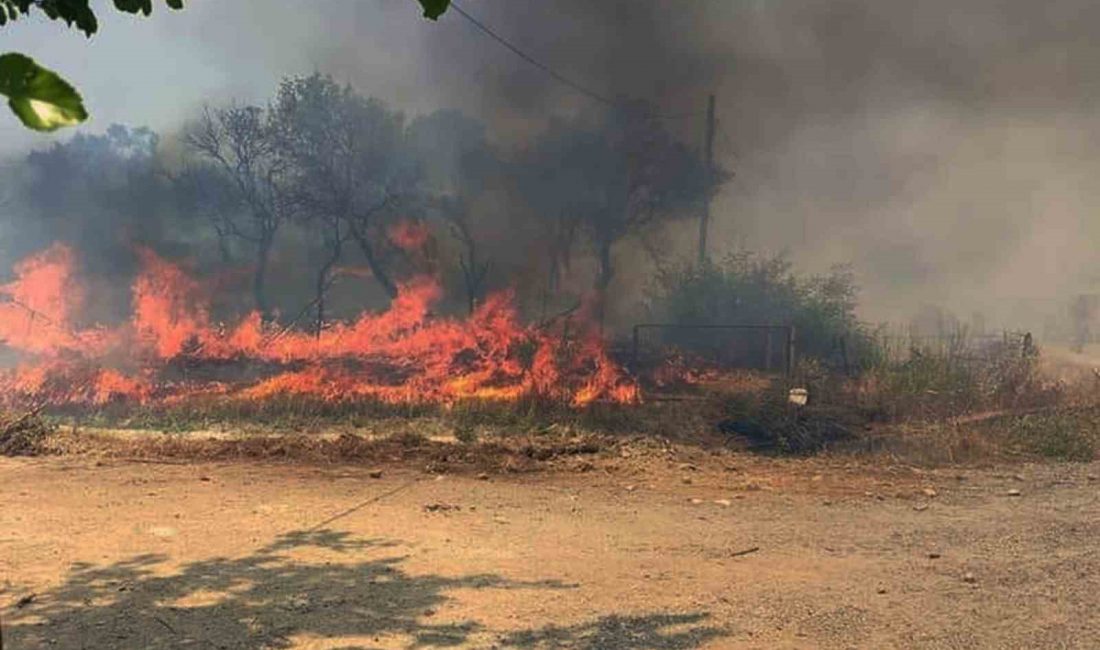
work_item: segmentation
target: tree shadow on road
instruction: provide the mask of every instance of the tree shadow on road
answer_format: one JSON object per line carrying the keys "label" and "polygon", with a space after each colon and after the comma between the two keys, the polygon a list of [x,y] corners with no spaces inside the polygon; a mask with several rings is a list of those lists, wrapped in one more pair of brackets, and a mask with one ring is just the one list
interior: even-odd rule
{"label": "tree shadow on road", "polygon": [[702,643],[725,635],[725,631],[716,627],[705,625],[708,615],[701,613],[684,614],[654,614],[642,616],[606,616],[595,621],[571,626],[548,626],[541,629],[512,633],[502,639],[503,646],[513,648],[549,649],[564,648],[580,650],[686,650],[699,647]]}
{"label": "tree shadow on road", "polygon": [[475,620],[440,622],[435,612],[451,598],[447,592],[458,589],[522,589],[563,590],[576,587],[556,580],[519,582],[488,573],[455,577],[407,573],[399,567],[404,557],[394,554],[395,541],[355,539],[341,530],[294,531],[244,557],[216,558],[175,566],[166,555],[146,554],[104,566],[75,564],[66,582],[5,617],[4,639],[11,648],[214,648],[225,649],[290,648],[300,639],[370,639],[367,645],[340,646],[359,648],[382,644],[419,648],[468,646],[534,648],[691,648],[717,632],[694,626],[706,615],[629,617],[611,616],[574,627],[550,627],[519,632],[490,631]]}
{"label": "tree shadow on road", "polygon": [[[290,648],[293,636],[401,638],[414,647],[458,646],[480,627],[476,622],[433,624],[434,611],[447,600],[448,589],[565,589],[570,586],[556,581],[519,582],[492,575],[452,577],[410,574],[398,568],[404,557],[392,556],[347,563],[337,554],[391,548],[398,544],[382,540],[358,540],[341,531],[324,530],[288,533],[250,555],[238,558],[213,558],[173,568],[165,555],[146,554],[105,566],[75,565],[66,582],[6,619],[5,639],[11,647],[164,648]],[[324,562],[325,554],[305,562],[293,556],[307,549],[323,549],[337,555]]]}

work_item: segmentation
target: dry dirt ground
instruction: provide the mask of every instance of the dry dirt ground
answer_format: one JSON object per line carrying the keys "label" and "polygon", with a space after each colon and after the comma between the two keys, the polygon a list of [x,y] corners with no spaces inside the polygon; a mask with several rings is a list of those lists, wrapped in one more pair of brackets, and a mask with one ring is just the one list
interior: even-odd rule
{"label": "dry dirt ground", "polygon": [[732,455],[685,465],[682,458],[536,474],[438,477],[410,468],[390,468],[374,478],[368,468],[261,463],[165,464],[79,457],[0,459],[0,603],[5,649],[56,648],[588,648],[1096,648],[1100,638],[1100,465],[1024,465],[1001,469],[921,471],[903,467],[877,468],[836,460],[779,461]]}

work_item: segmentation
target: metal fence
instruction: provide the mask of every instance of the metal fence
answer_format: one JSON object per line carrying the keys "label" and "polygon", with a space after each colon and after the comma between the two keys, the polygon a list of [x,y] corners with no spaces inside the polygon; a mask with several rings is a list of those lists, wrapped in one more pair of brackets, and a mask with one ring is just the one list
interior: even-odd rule
{"label": "metal fence", "polygon": [[789,376],[793,373],[796,355],[796,328],[791,325],[757,324],[692,324],[642,323],[634,326],[632,332],[631,359],[635,368],[666,358],[673,352],[689,352],[719,366],[749,368],[771,371],[780,370]]}
{"label": "metal fence", "polygon": [[976,334],[958,333],[935,335],[876,334],[873,338],[879,351],[884,354],[888,361],[905,361],[918,356],[929,356],[950,358],[962,361],[976,361],[987,360],[994,357],[1013,356],[1026,356],[1035,350],[1032,335],[1028,332],[1006,331],[997,334]]}

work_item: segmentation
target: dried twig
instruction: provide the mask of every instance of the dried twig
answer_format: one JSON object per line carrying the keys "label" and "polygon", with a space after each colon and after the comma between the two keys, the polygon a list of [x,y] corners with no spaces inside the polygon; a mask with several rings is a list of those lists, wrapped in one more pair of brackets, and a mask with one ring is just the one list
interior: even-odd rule
{"label": "dried twig", "polygon": [[563,311],[542,320],[537,326],[538,329],[543,329],[553,324],[555,322],[567,318],[577,311],[581,306],[582,304],[579,300],[577,303]]}
{"label": "dried twig", "polygon": [[[301,309],[295,317],[291,321],[274,333],[264,338],[263,345],[266,346],[281,338],[287,334],[319,303],[322,298],[315,297]],[[328,281],[322,293],[326,293],[334,284],[337,279],[334,274]]]}
{"label": "dried twig", "polygon": [[751,554],[756,552],[760,550],[761,547],[755,546],[749,548],[737,551],[731,553],[730,557],[737,557]]}
{"label": "dried twig", "polygon": [[159,623],[172,633],[177,635],[177,631],[168,623],[162,618],[158,616],[152,617]]}

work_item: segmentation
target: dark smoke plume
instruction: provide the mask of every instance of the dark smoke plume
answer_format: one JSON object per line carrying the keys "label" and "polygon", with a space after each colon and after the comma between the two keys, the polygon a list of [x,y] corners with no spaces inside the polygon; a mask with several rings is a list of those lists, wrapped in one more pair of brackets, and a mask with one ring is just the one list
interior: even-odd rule
{"label": "dark smoke plume", "polygon": [[[643,99],[670,115],[697,114],[668,122],[680,138],[698,147],[703,131],[701,113],[709,92],[718,96],[718,157],[737,174],[715,204],[715,253],[738,247],[791,250],[798,265],[814,270],[850,260],[863,286],[867,318],[905,318],[922,302],[941,304],[967,317],[972,309],[984,311],[990,324],[1032,326],[1027,317],[1056,310],[1072,293],[1094,289],[1095,183],[1100,161],[1096,109],[1100,78],[1091,72],[1100,52],[1100,5],[1084,0],[863,1],[787,2],[759,0],[676,2],[625,0],[464,0],[460,6],[533,57],[603,97]],[[516,57],[453,12],[438,23],[426,22],[402,0],[335,0],[303,6],[288,0],[198,4],[161,26],[161,41],[217,63],[218,79],[196,77],[198,91],[192,107],[233,97],[260,102],[283,74],[322,70],[415,115],[450,106],[487,122],[489,139],[504,147],[520,146],[555,116],[598,111],[604,107]],[[672,253],[690,256],[693,234],[687,227],[670,239]],[[162,131],[185,116],[177,112],[150,122]],[[130,38],[120,29],[111,38]]]}

